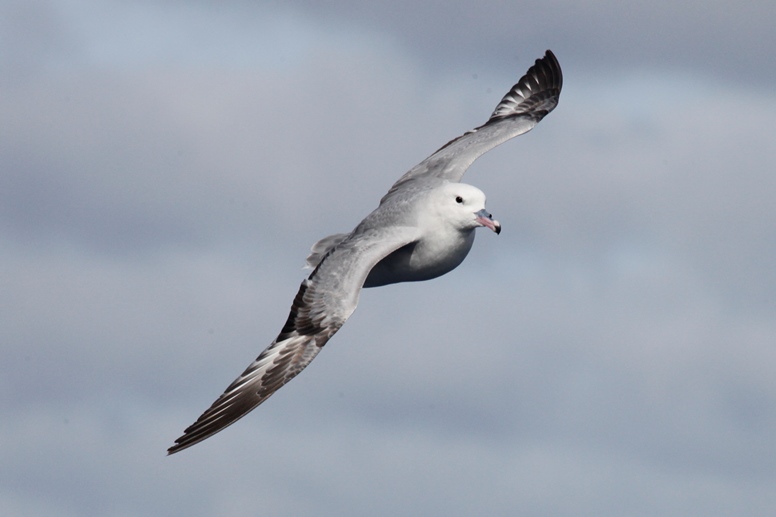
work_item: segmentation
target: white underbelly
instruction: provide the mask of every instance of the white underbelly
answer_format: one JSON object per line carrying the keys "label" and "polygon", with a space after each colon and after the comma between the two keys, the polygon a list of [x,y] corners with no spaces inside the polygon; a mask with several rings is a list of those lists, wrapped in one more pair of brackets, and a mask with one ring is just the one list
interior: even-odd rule
{"label": "white underbelly", "polygon": [[423,241],[406,246],[397,250],[383,259],[372,269],[363,287],[375,287],[394,283],[429,280],[445,274],[454,269],[462,263],[472,247],[475,232],[471,231],[466,234],[457,234],[454,239]]}

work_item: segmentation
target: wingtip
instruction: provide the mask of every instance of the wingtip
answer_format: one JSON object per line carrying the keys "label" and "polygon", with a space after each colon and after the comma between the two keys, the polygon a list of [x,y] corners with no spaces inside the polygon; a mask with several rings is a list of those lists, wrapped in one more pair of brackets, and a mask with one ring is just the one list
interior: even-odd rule
{"label": "wingtip", "polygon": [[[175,440],[174,444],[167,449],[167,456],[172,455],[193,446],[219,432],[235,422],[239,417],[228,423],[217,427],[199,425],[202,420],[202,416],[201,418],[184,431],[184,434]],[[204,415],[203,416],[207,415],[207,411]]]}
{"label": "wingtip", "polygon": [[549,88],[556,88],[558,95],[562,87],[563,79],[561,67],[559,62],[556,56],[552,50],[547,49],[543,57],[537,59],[532,67],[526,72],[525,76],[531,76],[542,82]]}
{"label": "wingtip", "polygon": [[561,67],[554,53],[548,49],[543,56],[536,61],[502,99],[493,112],[488,122],[494,121],[518,115],[528,116],[538,122],[557,106],[563,82]]}
{"label": "wingtip", "polygon": [[180,438],[176,440],[174,444],[167,449],[166,454],[168,457],[187,448],[194,443],[184,444],[181,443],[185,437],[185,435]]}

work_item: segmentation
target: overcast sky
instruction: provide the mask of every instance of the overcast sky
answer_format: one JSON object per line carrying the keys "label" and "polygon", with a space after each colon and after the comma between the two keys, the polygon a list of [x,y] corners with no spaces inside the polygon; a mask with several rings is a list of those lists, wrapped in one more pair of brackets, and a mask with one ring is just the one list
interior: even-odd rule
{"label": "overcast sky", "polygon": [[[772,0],[619,2],[615,1],[427,2],[396,0],[377,7],[364,1],[200,2],[0,0],[0,455],[0,504],[4,515],[88,516],[411,515],[771,516],[776,504],[776,92],[776,12]],[[164,451],[279,332],[304,272],[301,267],[311,244],[325,235],[352,230],[400,175],[453,137],[485,121],[502,96],[548,47],[556,53],[565,74],[560,104],[537,128],[478,159],[464,179],[488,193],[488,207],[504,226],[500,236],[482,231],[463,266],[438,280],[366,290],[357,311],[308,369],[260,408],[222,433],[170,458]]]}

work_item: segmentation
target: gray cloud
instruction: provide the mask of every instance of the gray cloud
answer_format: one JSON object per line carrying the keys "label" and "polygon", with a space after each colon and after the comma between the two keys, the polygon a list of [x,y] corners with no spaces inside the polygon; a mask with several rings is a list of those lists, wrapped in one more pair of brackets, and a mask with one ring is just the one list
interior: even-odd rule
{"label": "gray cloud", "polygon": [[564,55],[571,71],[581,66],[600,74],[643,67],[705,74],[724,78],[735,86],[745,76],[747,84],[759,84],[762,89],[773,79],[774,68],[762,65],[769,62],[769,51],[776,43],[770,24],[774,15],[767,1],[748,1],[731,10],[726,2],[698,4],[665,1],[634,5],[611,1],[585,5],[563,1],[536,1],[515,3],[479,2],[475,8],[468,2],[424,2],[420,4],[404,1],[375,5],[349,1],[326,2],[293,2],[300,10],[342,24],[344,19],[387,34],[407,47],[421,52],[427,62],[450,65],[474,59],[492,66],[498,62],[530,59],[545,47],[551,47]]}

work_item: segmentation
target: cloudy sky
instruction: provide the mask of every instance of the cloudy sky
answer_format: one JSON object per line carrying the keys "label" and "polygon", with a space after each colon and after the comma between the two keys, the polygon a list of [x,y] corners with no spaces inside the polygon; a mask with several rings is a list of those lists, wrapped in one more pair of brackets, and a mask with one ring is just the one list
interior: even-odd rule
{"label": "cloudy sky", "polygon": [[[772,0],[617,2],[392,1],[378,7],[362,1],[199,2],[1,0],[0,19],[0,505],[6,515],[86,516],[419,515],[771,516],[776,501],[776,146],[774,142],[776,15]],[[488,193],[488,206],[505,228],[500,236],[482,231],[463,266],[436,281],[366,290],[358,310],[310,367],[259,409],[217,436],[170,458],[164,451],[276,335],[286,318],[309,246],[323,235],[350,230],[375,204],[395,179],[451,138],[483,122],[501,97],[547,47],[555,52],[565,72],[559,107],[529,134],[509,142],[477,161],[464,179]]]}

